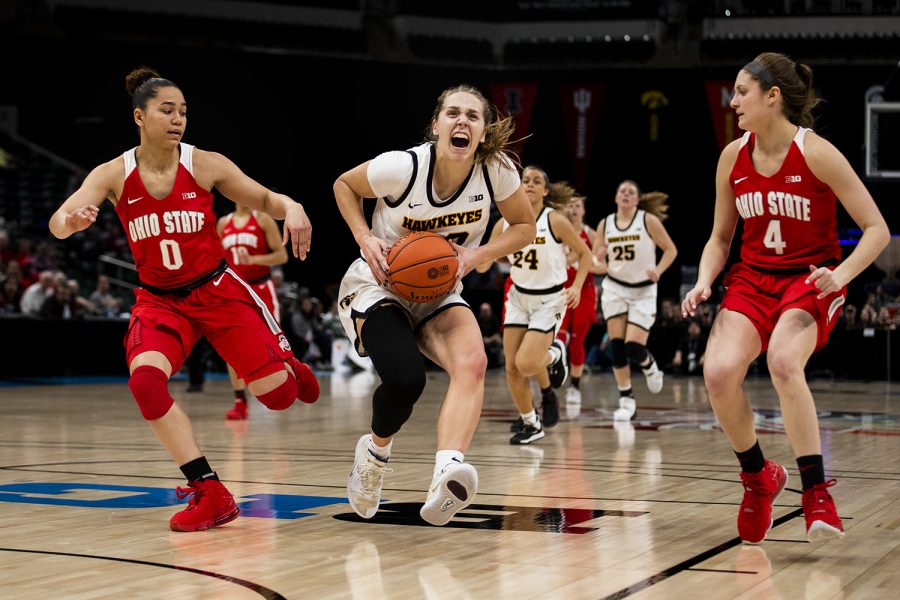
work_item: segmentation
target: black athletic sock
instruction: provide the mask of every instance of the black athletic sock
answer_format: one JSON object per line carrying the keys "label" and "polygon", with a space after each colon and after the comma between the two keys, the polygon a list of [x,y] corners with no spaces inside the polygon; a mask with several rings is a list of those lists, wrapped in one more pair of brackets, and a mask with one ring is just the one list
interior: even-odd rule
{"label": "black athletic sock", "polygon": [[752,473],[758,473],[764,468],[765,460],[763,453],[757,441],[750,449],[740,452],[734,451],[740,463],[743,472]]}
{"label": "black athletic sock", "polygon": [[542,398],[546,398],[554,396],[553,388],[552,387],[548,387],[546,388],[542,388],[541,391]]}
{"label": "black athletic sock", "polygon": [[812,487],[825,481],[823,459],[822,455],[809,455],[798,457],[796,460],[800,473],[802,483],[802,487],[804,491]]}
{"label": "black athletic sock", "polygon": [[633,391],[632,387],[623,390],[621,388],[619,391],[620,397],[632,397],[633,395]]}
{"label": "black athletic sock", "polygon": [[246,395],[245,390],[241,389],[243,390],[234,390],[234,393],[235,399],[240,400],[246,402]]}
{"label": "black athletic sock", "polygon": [[202,456],[180,466],[180,468],[187,480],[191,482],[208,479],[219,479],[217,475],[210,466],[205,456]]}
{"label": "black athletic sock", "polygon": [[580,377],[573,377],[575,376],[571,377],[571,384],[575,389],[579,389],[580,379]]}

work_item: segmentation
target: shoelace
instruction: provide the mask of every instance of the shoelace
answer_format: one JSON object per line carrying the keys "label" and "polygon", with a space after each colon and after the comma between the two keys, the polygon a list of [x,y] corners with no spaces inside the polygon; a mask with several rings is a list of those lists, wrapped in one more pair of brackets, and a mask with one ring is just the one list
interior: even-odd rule
{"label": "shoelace", "polygon": [[205,494],[205,491],[200,487],[190,483],[186,489],[179,486],[176,489],[176,495],[179,500],[191,496],[188,503],[188,509],[193,508]]}
{"label": "shoelace", "polygon": [[390,473],[394,471],[386,465],[383,466],[371,461],[366,460],[360,467],[358,471],[359,476],[364,488],[366,489],[367,493],[373,493],[377,487],[381,486],[381,479],[385,473]]}
{"label": "shoelace", "polygon": [[807,504],[817,505],[824,502],[823,494],[828,494],[827,489],[837,484],[836,479],[831,479],[816,485],[807,490],[810,494]]}

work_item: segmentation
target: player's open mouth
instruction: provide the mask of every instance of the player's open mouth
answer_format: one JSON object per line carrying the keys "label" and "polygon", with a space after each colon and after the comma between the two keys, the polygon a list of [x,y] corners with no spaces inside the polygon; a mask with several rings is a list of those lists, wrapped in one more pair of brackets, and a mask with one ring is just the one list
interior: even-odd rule
{"label": "player's open mouth", "polygon": [[454,134],[451,139],[451,145],[456,148],[464,148],[468,147],[469,143],[469,138],[461,134]]}

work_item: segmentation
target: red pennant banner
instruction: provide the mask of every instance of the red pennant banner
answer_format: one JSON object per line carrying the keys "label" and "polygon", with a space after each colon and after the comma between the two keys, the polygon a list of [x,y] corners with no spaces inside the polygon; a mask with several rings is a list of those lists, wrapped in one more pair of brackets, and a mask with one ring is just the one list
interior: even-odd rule
{"label": "red pennant banner", "polygon": [[727,144],[741,135],[734,110],[729,106],[733,95],[733,81],[725,80],[710,80],[705,83],[707,97],[719,150],[723,150]]}
{"label": "red pennant banner", "polygon": [[561,85],[561,101],[566,128],[574,160],[575,183],[578,190],[583,190],[588,168],[589,159],[601,110],[604,91],[604,86],[599,83],[589,85]]}
{"label": "red pennant banner", "polygon": [[517,141],[512,148],[521,158],[525,140],[521,139],[528,135],[531,118],[534,106],[537,88],[537,84],[531,83],[498,83],[490,85],[492,102],[503,116],[512,116],[515,123],[515,129],[512,139]]}

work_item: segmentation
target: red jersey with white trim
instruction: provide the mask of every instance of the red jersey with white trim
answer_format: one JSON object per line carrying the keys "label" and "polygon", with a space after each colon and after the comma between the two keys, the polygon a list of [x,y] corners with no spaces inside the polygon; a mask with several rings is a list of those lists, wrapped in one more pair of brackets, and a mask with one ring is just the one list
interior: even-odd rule
{"label": "red jersey with white trim", "polygon": [[748,132],[744,134],[735,164],[730,175],[730,183],[734,192],[736,209],[743,220],[741,259],[745,264],[768,270],[805,270],[810,265],[819,266],[841,260],[836,213],[837,199],[832,190],[815,176],[809,168],[804,157],[804,138],[809,129],[800,127],[779,170],[769,178],[760,174],[753,167],[751,156],[755,141],[755,134]]}
{"label": "red jersey with white trim", "polygon": [[226,252],[226,257],[230,266],[244,281],[251,281],[261,279],[271,273],[271,267],[265,265],[237,264],[237,254],[238,248],[244,247],[250,255],[263,255],[271,253],[265,233],[256,218],[255,211],[251,211],[249,218],[243,226],[239,227],[234,223],[235,213],[231,213],[228,217],[222,231],[222,244]]}
{"label": "red jersey with white trim", "polygon": [[[567,280],[565,284],[567,288],[572,285],[577,274],[578,262],[576,261],[567,267]],[[579,235],[589,248],[593,247],[589,233],[589,229],[587,225],[583,225],[582,229]],[[589,273],[582,288],[582,296],[584,296],[588,287],[593,288],[593,285],[589,286],[588,283],[592,279],[592,275]],[[573,251],[567,247],[567,254]]]}
{"label": "red jersey with white trim", "polygon": [[215,270],[224,257],[224,252],[216,227],[216,218],[213,208],[213,195],[198,184],[192,173],[192,146],[182,143],[180,150],[180,161],[171,193],[161,199],[155,199],[145,188],[136,165],[134,148],[124,153],[125,165],[125,182],[116,210],[125,230],[141,282],[160,288],[178,288],[197,280]]}

